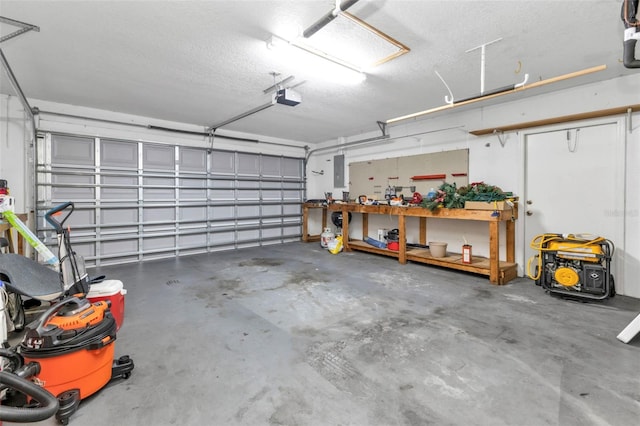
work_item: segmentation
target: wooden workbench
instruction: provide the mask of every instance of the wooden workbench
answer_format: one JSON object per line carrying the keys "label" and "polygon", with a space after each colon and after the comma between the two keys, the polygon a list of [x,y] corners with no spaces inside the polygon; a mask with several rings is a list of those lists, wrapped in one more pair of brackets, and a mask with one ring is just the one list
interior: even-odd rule
{"label": "wooden workbench", "polygon": [[[328,205],[328,211],[341,211],[345,218],[349,212],[362,214],[362,237],[368,236],[368,218],[369,214],[398,216],[399,250],[395,251],[375,247],[363,241],[344,237],[343,242],[345,251],[354,250],[363,251],[398,258],[400,263],[405,264],[408,260],[433,265],[485,275],[489,276],[489,281],[493,284],[504,284],[517,276],[517,265],[515,261],[515,223],[518,213],[517,205],[512,209],[499,211],[454,209],[437,208],[433,211],[420,207],[413,207],[378,205],[371,206],[349,203]],[[438,258],[431,256],[429,249],[406,247],[406,217],[419,217],[419,239],[420,245],[427,245],[427,218],[484,222],[488,224],[489,232],[489,258],[474,255],[470,264],[462,263],[462,254],[447,253],[446,257]],[[499,241],[500,223],[505,223],[506,239],[506,261],[500,260],[500,246]],[[342,231],[344,236],[349,236],[349,225],[347,220],[343,220],[343,226]]]}
{"label": "wooden workbench", "polygon": [[[302,206],[303,219],[302,224],[302,241],[305,242],[320,241],[322,232],[327,225],[327,207],[325,203],[303,203]],[[308,231],[308,227],[309,213],[310,209],[322,209],[322,228],[318,234],[309,235]]]}
{"label": "wooden workbench", "polygon": [[[8,240],[9,244],[9,253],[16,253],[21,255],[25,255],[25,244],[24,239],[21,234],[14,230],[10,223],[4,220],[0,219],[0,237],[4,237]],[[27,222],[28,215],[26,214],[15,214],[22,222]],[[16,237],[14,243],[14,236]]]}

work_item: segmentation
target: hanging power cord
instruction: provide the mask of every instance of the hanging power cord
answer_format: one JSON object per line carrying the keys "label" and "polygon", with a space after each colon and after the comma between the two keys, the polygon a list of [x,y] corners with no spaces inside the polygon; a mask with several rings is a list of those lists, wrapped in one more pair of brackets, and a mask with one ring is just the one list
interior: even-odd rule
{"label": "hanging power cord", "polygon": [[570,130],[567,131],[567,146],[570,153],[574,153],[577,151],[578,145],[579,136],[580,128],[576,129],[573,144],[571,144]]}

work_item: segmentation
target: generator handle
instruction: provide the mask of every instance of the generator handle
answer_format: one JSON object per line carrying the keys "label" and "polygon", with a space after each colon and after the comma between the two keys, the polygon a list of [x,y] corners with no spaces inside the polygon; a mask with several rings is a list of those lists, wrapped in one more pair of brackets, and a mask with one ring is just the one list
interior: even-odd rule
{"label": "generator handle", "polygon": [[[54,207],[45,213],[45,218],[48,223],[53,226],[57,233],[63,233],[63,226],[65,222],[74,211],[74,203],[69,201]],[[54,216],[64,211],[70,207],[70,209],[67,213],[62,220],[58,221]]]}

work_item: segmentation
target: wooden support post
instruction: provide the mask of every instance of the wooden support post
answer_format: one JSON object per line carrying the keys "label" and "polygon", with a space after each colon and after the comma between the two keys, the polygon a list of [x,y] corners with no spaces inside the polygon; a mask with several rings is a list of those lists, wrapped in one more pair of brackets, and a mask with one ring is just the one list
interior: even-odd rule
{"label": "wooden support post", "polygon": [[499,221],[489,221],[490,245],[490,253],[489,257],[490,261],[490,275],[489,279],[492,284],[500,284],[499,255]]}
{"label": "wooden support post", "polygon": [[405,215],[398,215],[399,243],[399,263],[403,264],[407,264],[406,243],[406,219]]}
{"label": "wooden support post", "polygon": [[427,239],[427,227],[426,223],[427,223],[426,217],[419,217],[419,244],[424,245],[422,246],[426,245]]}
{"label": "wooden support post", "polygon": [[368,213],[363,213],[362,216],[362,239],[366,239],[364,238],[368,237],[368,228],[369,228],[368,224],[368,220],[369,216]]}
{"label": "wooden support post", "polygon": [[351,251],[349,244],[349,227],[348,212],[346,208],[346,204],[341,208],[342,220],[342,226],[343,248],[344,251]]}
{"label": "wooden support post", "polygon": [[515,262],[515,222],[512,220],[505,222],[506,232],[506,261],[511,263]]}

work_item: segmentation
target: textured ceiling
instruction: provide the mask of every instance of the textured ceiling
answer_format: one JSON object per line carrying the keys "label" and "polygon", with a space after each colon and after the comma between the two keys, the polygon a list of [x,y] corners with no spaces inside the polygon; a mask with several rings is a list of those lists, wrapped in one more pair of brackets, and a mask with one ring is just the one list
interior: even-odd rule
{"label": "textured ceiling", "polygon": [[[411,52],[368,71],[366,81],[355,85],[326,80],[326,74],[317,72],[321,64],[306,57],[286,61],[265,47],[271,34],[287,38],[300,33],[334,7],[333,0],[261,1],[25,1],[0,0],[0,15],[41,27],[39,32],[32,31],[0,44],[27,98],[45,100],[199,125],[206,127],[228,119],[269,101],[263,90],[274,84],[272,72],[296,78],[290,83],[302,97],[302,103],[294,107],[277,105],[219,129],[231,130],[313,143],[379,129],[376,122],[443,105],[448,92],[434,71],[439,71],[457,99],[477,95],[480,90],[480,50],[464,53],[474,47],[502,38],[486,48],[485,90],[521,82],[527,72],[531,83],[602,64],[608,65],[605,71],[544,87],[552,90],[639,72],[621,66],[623,25],[620,18],[621,0],[544,1],[526,0],[495,1],[361,0],[347,11],[408,46]],[[504,100],[541,93],[534,89],[500,98]],[[0,23],[2,35],[15,29]],[[5,79],[0,91],[11,94]]]}

